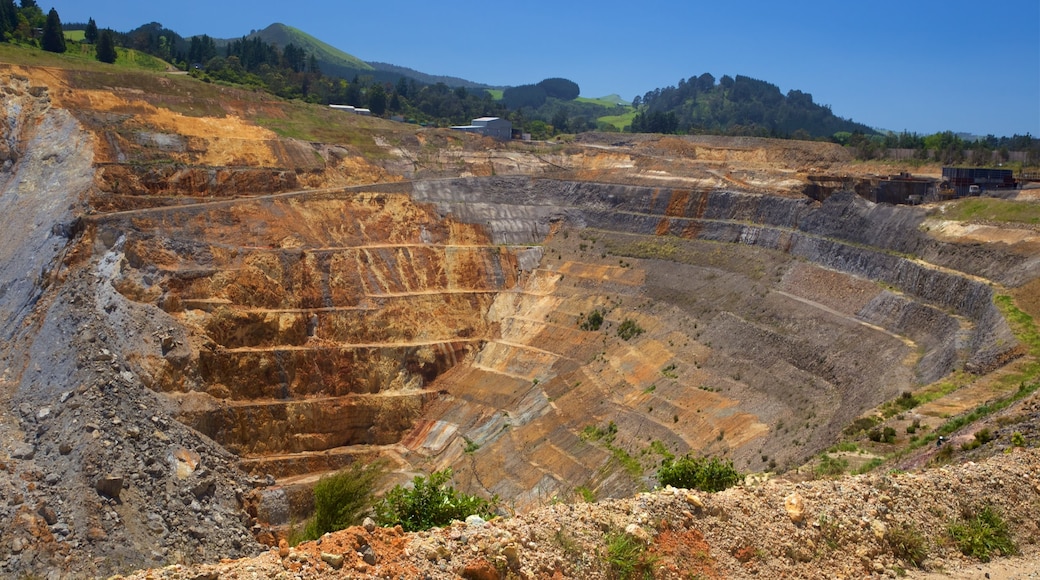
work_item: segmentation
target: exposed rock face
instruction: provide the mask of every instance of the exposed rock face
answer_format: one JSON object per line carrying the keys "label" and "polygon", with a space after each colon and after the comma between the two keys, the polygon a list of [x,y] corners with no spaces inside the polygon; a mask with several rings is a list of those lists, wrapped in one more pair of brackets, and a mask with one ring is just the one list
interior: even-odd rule
{"label": "exposed rock face", "polygon": [[[78,232],[75,216],[83,211],[93,183],[91,136],[66,111],[50,108],[47,92],[16,78],[4,87],[2,118],[3,166],[0,176],[0,375],[0,501],[0,575],[15,577],[39,574],[83,576],[112,574],[128,565],[212,559],[228,554],[255,554],[256,545],[239,500],[253,485],[236,472],[231,455],[172,419],[155,395],[143,389],[123,355],[122,344],[141,338],[106,317],[114,312],[104,258],[82,269],[90,248],[69,242]],[[198,449],[205,460],[191,478],[180,480],[166,454],[177,446]],[[190,492],[203,478],[213,484],[200,498]]]}
{"label": "exposed rock face", "polygon": [[[988,370],[1017,355],[1016,342],[993,302],[993,291],[984,278],[995,258],[1010,272],[1030,272],[1034,257],[973,250],[929,239],[918,229],[924,214],[913,208],[884,208],[850,195],[833,195],[826,202],[744,193],[610,185],[525,178],[418,181],[408,189],[400,185],[132,212],[91,221],[86,235],[94,239],[115,315],[124,311],[138,339],[121,345],[136,374],[178,403],[178,418],[243,457],[246,470],[283,479],[335,468],[358,457],[389,456],[405,473],[417,462],[455,468],[459,485],[499,494],[521,508],[584,485],[606,496],[630,494],[646,481],[611,466],[617,454],[581,437],[587,427],[617,423],[615,447],[654,466],[647,442],[656,440],[673,452],[722,453],[754,469],[800,461],[816,452],[860,413],[898,394],[960,368]],[[265,494],[268,515],[284,523],[307,504],[302,493]],[[597,309],[606,316],[603,329],[582,328],[583,317]],[[907,250],[923,248],[942,259],[937,264],[907,257]],[[624,340],[617,332],[627,319],[645,332]]]}

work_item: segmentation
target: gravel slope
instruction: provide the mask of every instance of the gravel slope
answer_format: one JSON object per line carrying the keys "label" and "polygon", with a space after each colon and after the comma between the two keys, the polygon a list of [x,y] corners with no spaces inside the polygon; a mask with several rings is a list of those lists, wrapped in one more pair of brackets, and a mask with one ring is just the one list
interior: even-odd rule
{"label": "gravel slope", "polygon": [[[654,578],[825,578],[896,577],[904,573],[913,578],[1027,578],[1037,578],[1040,499],[1040,450],[1017,449],[984,461],[912,473],[875,474],[801,483],[778,480],[752,483],[711,495],[671,489],[595,504],[551,504],[518,518],[504,517],[488,522],[471,521],[424,533],[406,534],[390,529],[354,527],[296,547],[271,550],[258,557],[193,568],[174,567],[137,572],[128,579],[259,578],[609,578],[618,576],[606,562],[608,536],[626,534],[647,547],[643,562],[651,562]],[[1022,556],[985,563],[962,555],[947,533],[948,525],[964,514],[973,514],[990,505],[1003,515]],[[918,539],[926,552],[918,570],[899,553],[893,531],[901,529]]]}

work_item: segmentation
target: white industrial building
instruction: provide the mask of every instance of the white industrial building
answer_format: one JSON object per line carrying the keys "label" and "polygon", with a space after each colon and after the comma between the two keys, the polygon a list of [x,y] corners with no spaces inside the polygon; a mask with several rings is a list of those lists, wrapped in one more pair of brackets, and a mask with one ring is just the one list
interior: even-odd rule
{"label": "white industrial building", "polygon": [[512,136],[512,125],[510,121],[496,117],[482,117],[473,119],[471,125],[461,126],[453,126],[451,129],[468,132],[475,133],[501,140],[510,140]]}

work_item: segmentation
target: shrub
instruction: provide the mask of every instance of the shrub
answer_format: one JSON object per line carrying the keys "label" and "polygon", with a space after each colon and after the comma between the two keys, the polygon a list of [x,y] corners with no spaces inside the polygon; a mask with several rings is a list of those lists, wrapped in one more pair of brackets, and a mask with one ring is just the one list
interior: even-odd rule
{"label": "shrub", "polygon": [[1016,431],[1012,433],[1011,438],[1011,442],[1013,446],[1018,447],[1025,447],[1025,439],[1021,432]]}
{"label": "shrub", "polygon": [[848,469],[849,461],[843,458],[835,458],[827,454],[823,454],[820,459],[818,466],[818,473],[823,476],[828,477],[836,477],[842,475]]}
{"label": "shrub", "polygon": [[604,314],[598,309],[594,309],[579,325],[582,330],[591,331],[598,331],[604,321]]}
{"label": "shrub", "polygon": [[889,527],[885,534],[885,539],[896,557],[919,568],[927,556],[927,542],[921,533],[910,523],[903,523]]}
{"label": "shrub", "polygon": [[743,479],[743,475],[734,468],[731,460],[724,460],[714,457],[710,459],[693,457],[687,455],[677,460],[664,460],[657,476],[661,485],[666,485],[709,492],[721,491],[737,484]]}
{"label": "shrub", "polygon": [[857,419],[843,430],[843,434],[850,437],[855,436],[862,432],[872,428],[879,422],[879,418],[871,416],[872,417],[865,417]]}
{"label": "shrub", "polygon": [[317,539],[326,533],[342,529],[360,522],[365,511],[371,507],[374,490],[384,475],[384,467],[382,463],[363,464],[356,463],[329,476],[322,477],[314,487],[314,514],[305,527],[299,541],[307,541]]}
{"label": "shrub", "polygon": [[904,391],[896,400],[896,405],[900,408],[907,410],[917,406],[919,404],[919,400],[908,391]]}
{"label": "shrub", "polygon": [[645,332],[643,328],[638,325],[633,319],[625,319],[618,328],[617,335],[623,340],[627,341]]}
{"label": "shrub", "polygon": [[594,425],[586,425],[579,436],[582,441],[598,441],[603,440],[608,443],[612,443],[618,431],[618,427],[614,421],[610,421],[605,428]]}
{"label": "shrub", "polygon": [[377,522],[384,526],[401,525],[405,531],[419,531],[446,525],[455,520],[462,520],[471,515],[478,515],[485,518],[492,517],[500,499],[497,495],[488,500],[459,492],[448,484],[452,475],[451,468],[433,473],[428,477],[417,476],[413,479],[411,488],[406,488],[400,485],[395,486],[375,507]]}
{"label": "shrub", "polygon": [[974,514],[963,514],[960,521],[950,525],[948,531],[960,550],[964,555],[976,558],[987,563],[994,552],[1005,556],[1017,553],[1017,548],[1012,539],[1007,525],[1000,514],[990,506],[986,506]]}

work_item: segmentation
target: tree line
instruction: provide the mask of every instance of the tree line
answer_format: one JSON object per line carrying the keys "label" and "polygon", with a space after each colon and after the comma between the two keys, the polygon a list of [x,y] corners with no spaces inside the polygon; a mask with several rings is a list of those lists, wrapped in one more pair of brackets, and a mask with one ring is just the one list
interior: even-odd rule
{"label": "tree line", "polygon": [[[16,6],[14,0],[0,0],[0,42],[25,44],[41,48],[46,51],[56,53],[65,53],[68,48],[59,14],[53,7],[45,16],[35,0],[23,0]],[[97,60],[108,63],[115,63],[117,56],[115,34],[111,29],[99,30],[92,17],[88,23],[69,28],[84,30],[84,42],[95,46],[95,55]]]}
{"label": "tree line", "polygon": [[680,81],[676,86],[655,89],[635,98],[632,104],[638,111],[630,127],[630,132],[677,133],[684,134],[699,133],[809,139],[830,136],[838,132],[875,134],[870,127],[834,115],[829,106],[815,104],[811,94],[796,90],[783,94],[776,85],[739,74],[734,77],[726,75],[717,80],[709,72]]}
{"label": "tree line", "polygon": [[[388,71],[354,71],[337,66],[329,75],[314,55],[291,43],[281,47],[255,36],[234,40],[221,47],[206,34],[187,39],[155,22],[125,33],[99,28],[94,20],[63,26],[55,9],[44,14],[35,0],[0,0],[0,41],[26,44],[59,53],[67,51],[64,29],[84,31],[84,43],[94,46],[97,60],[109,63],[116,62],[118,46],[156,56],[207,82],[222,82],[258,87],[282,97],[320,104],[346,104],[370,109],[375,116],[395,115],[437,126],[459,125],[479,116],[508,117],[518,129],[531,133],[535,139],[547,139],[557,134],[614,129],[597,122],[600,116],[625,114],[627,107],[605,108],[602,104],[578,101],[579,86],[566,78],[549,78],[537,83],[507,88],[498,102],[483,88],[451,87],[441,81],[431,84]],[[889,150],[911,150],[914,158],[939,160],[944,163],[989,163],[1009,160],[1011,151],[1027,151],[1029,164],[1040,163],[1040,141],[1030,135],[969,140],[948,131],[924,137],[911,132],[882,134],[867,126],[834,115],[829,106],[814,103],[812,95],[795,89],[783,95],[776,85],[741,75],[716,78],[707,72],[649,92],[632,100],[636,113],[627,131],[666,134],[697,133],[828,140],[850,147],[861,160],[883,158]]]}
{"label": "tree line", "polygon": [[861,160],[886,159],[894,151],[909,152],[911,159],[923,161],[932,160],[947,165],[958,165],[965,164],[981,166],[1011,162],[1011,152],[1025,152],[1025,159],[1018,160],[1028,165],[1040,165],[1040,140],[1028,134],[998,137],[991,134],[980,138],[963,137],[948,130],[928,135],[905,132],[867,135],[860,132],[838,132],[830,139],[851,149],[856,157]]}

